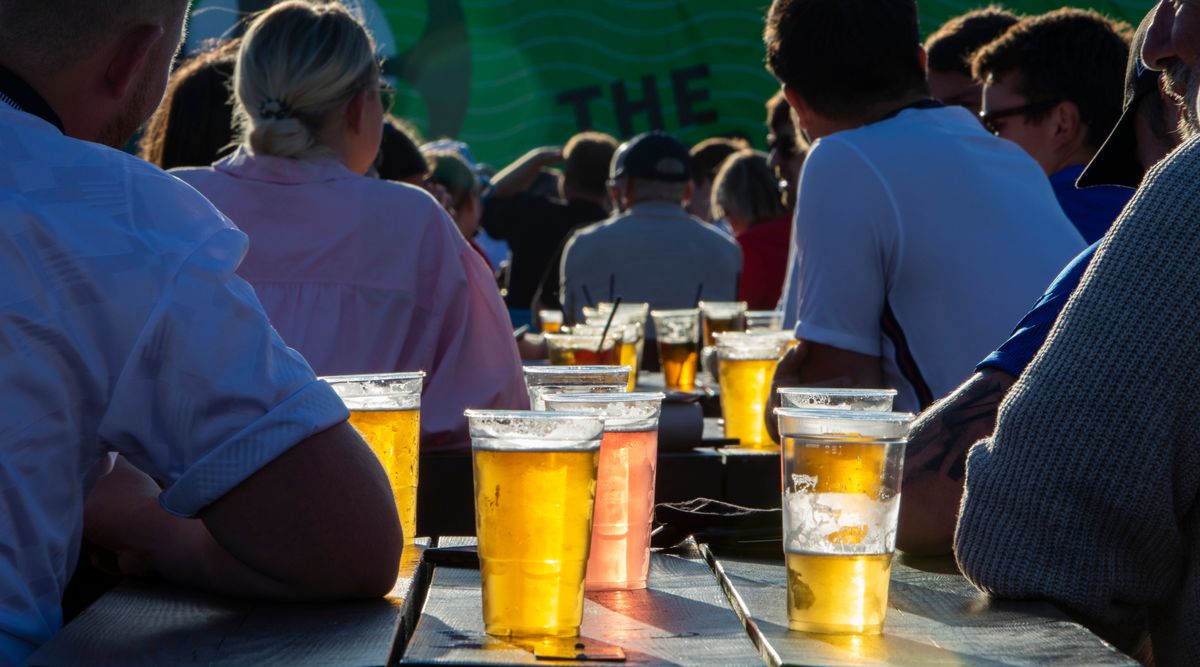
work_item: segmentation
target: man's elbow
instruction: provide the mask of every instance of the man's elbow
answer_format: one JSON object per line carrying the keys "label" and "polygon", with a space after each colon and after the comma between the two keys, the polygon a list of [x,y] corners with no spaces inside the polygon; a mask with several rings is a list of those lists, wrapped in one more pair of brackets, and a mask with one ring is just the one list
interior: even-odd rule
{"label": "man's elbow", "polygon": [[404,544],[402,530],[398,521],[391,525],[386,520],[379,520],[370,529],[370,534],[334,538],[325,549],[314,550],[309,559],[307,582],[303,583],[311,595],[325,599],[381,598],[394,588],[398,573]]}

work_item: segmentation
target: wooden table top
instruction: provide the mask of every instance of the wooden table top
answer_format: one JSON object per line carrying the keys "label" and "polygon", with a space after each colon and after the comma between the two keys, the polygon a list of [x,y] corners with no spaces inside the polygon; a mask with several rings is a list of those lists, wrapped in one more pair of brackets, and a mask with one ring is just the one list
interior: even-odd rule
{"label": "wooden table top", "polygon": [[975,589],[956,569],[952,558],[913,558],[900,555],[893,564],[884,634],[878,636],[822,635],[789,631],[784,587],[787,571],[783,562],[721,558],[702,548],[764,660],[772,667],[787,666],[900,665],[1138,665],[1047,603],[992,600]]}
{"label": "wooden table top", "polygon": [[[1046,603],[989,601],[956,572],[951,559],[913,559],[901,555],[894,566],[885,634],[877,637],[823,636],[788,631],[782,562],[720,557],[704,546],[681,554],[654,553],[648,590],[587,594],[582,638],[623,648],[629,665],[1011,665],[1054,663],[1068,665],[1136,665]],[[423,564],[420,547],[407,553],[394,591],[384,600],[330,604],[279,604],[226,599],[147,581],[126,581],[89,608],[31,657],[30,666],[321,665],[336,667],[390,667],[394,665],[564,665],[581,663],[538,659],[526,650],[483,634],[478,570]],[[472,544],[470,538],[443,538],[441,546]]]}

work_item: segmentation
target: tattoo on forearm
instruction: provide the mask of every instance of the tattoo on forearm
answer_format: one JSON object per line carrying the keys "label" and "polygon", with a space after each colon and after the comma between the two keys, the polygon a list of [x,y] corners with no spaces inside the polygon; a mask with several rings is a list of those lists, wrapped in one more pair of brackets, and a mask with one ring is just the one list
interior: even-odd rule
{"label": "tattoo on forearm", "polygon": [[998,409],[1012,383],[1012,377],[999,372],[984,372],[975,376],[953,394],[934,406],[922,416],[914,426],[906,454],[906,474],[916,475],[925,472],[934,472],[953,481],[961,481],[965,475],[965,461],[968,450],[975,442],[991,434],[994,429]]}

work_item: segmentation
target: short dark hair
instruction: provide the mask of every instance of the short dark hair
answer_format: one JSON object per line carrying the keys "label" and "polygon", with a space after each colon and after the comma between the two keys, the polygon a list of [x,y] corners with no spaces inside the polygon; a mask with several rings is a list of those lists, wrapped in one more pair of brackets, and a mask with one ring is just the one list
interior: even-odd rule
{"label": "short dark hair", "polygon": [[1008,10],[993,5],[985,8],[973,10],[949,20],[928,37],[925,43],[928,70],[957,73],[971,77],[971,58],[976,51],[998,38],[1009,28],[1019,21],[1019,17]]}
{"label": "short dark hair", "polygon": [[777,127],[786,123],[792,123],[792,109],[783,91],[779,90],[766,102],[767,120],[768,129],[773,130]]}
{"label": "short dark hair", "polygon": [[433,170],[435,162],[422,153],[419,147],[420,139],[416,130],[408,123],[389,114],[385,118],[379,154],[376,161],[376,171],[381,179],[395,181],[408,181],[419,178],[426,178]]}
{"label": "short dark hair", "polygon": [[[981,82],[1009,79],[1014,90],[1033,103],[1056,100],[1072,102],[1078,108],[1081,120],[1088,128],[1087,144],[1092,148],[1100,148],[1122,113],[1126,65],[1129,53],[1131,29],[1128,24],[1111,20],[1092,10],[1061,8],[1042,15],[1024,19],[975,54],[972,59],[972,75]],[[1045,112],[1026,116],[1035,122],[1045,117]]]}
{"label": "short dark hair", "polygon": [[764,36],[768,69],[819,114],[827,117],[856,118],[867,108],[917,92],[927,92],[926,75],[919,55],[921,47],[916,0],[775,0],[768,12]]}
{"label": "short dark hair", "polygon": [[171,76],[161,104],[150,118],[138,145],[140,158],[165,170],[180,167],[208,166],[233,149],[235,142],[233,123],[233,106],[230,87],[240,40],[209,44],[207,49],[185,60]]}
{"label": "short dark hair", "polygon": [[725,160],[731,155],[740,151],[749,149],[750,145],[745,140],[722,137],[713,137],[700,142],[691,148],[690,153],[692,164],[692,181],[698,185],[713,181]]}
{"label": "short dark hair", "polygon": [[600,132],[583,132],[572,137],[565,146],[563,153],[565,160],[563,175],[564,190],[574,191],[597,197],[606,198],[608,194],[607,186],[610,164],[618,146],[617,140],[611,136]]}

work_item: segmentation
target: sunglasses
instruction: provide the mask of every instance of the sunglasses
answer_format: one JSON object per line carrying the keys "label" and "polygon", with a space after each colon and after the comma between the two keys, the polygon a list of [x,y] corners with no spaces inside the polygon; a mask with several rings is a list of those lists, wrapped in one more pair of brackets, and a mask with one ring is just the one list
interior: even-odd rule
{"label": "sunglasses", "polygon": [[1049,111],[1059,104],[1061,100],[1045,100],[1040,102],[1036,102],[1005,109],[991,111],[985,110],[979,112],[978,117],[980,121],[987,130],[993,134],[998,135],[1002,127],[996,122],[1001,119],[1020,115],[1035,115]]}

